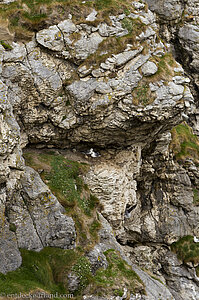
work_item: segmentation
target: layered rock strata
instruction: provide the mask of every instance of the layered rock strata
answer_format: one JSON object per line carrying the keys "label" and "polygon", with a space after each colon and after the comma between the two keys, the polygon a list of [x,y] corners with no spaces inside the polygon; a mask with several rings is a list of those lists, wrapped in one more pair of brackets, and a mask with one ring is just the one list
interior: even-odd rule
{"label": "layered rock strata", "polygon": [[[1,166],[0,177],[1,199],[1,224],[0,251],[2,258],[0,266],[0,272],[5,273],[19,267],[21,263],[19,247],[38,251],[47,245],[70,249],[75,247],[76,234],[73,220],[65,214],[65,210],[34,170],[24,165],[21,149],[27,145],[41,147],[75,148],[86,151],[93,146],[99,153],[98,158],[91,158],[91,168],[84,178],[93,194],[98,197],[102,205],[101,212],[111,225],[118,241],[113,238],[110,227],[100,233],[101,241],[88,255],[95,269],[101,267],[96,262],[96,251],[101,253],[111,247],[121,252],[125,251],[130,260],[159,277],[168,288],[134,265],[132,266],[145,284],[147,295],[132,295],[132,299],[193,299],[197,300],[199,293],[198,281],[194,266],[184,266],[170,251],[170,245],[184,235],[199,235],[198,221],[199,215],[198,207],[194,206],[192,184],[198,184],[198,173],[196,165],[192,161],[185,167],[178,164],[169,150],[171,128],[195,112],[194,98],[190,90],[193,86],[179,63],[173,58],[169,45],[160,40],[155,16],[143,2],[133,1],[131,10],[121,14],[109,16],[109,23],[98,19],[98,12],[92,10],[84,23],[76,24],[71,17],[47,29],[40,30],[33,40],[26,44],[13,42],[10,52],[0,47],[1,75],[1,141],[0,152]],[[192,60],[191,66],[195,71],[192,78],[197,86],[197,51],[198,33],[196,24],[191,24],[186,21],[181,28],[175,25],[180,45]],[[184,3],[177,1],[163,2],[148,1],[151,9],[155,10],[166,24],[172,24],[183,17]],[[176,32],[167,30],[167,42]],[[101,222],[108,226],[102,217]]]}

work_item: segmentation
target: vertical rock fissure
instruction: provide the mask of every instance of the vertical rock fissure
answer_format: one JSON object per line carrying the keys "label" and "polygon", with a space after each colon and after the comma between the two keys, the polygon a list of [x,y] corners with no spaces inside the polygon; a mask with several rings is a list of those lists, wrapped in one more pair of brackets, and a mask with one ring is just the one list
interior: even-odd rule
{"label": "vertical rock fissure", "polygon": [[42,240],[39,234],[37,229],[37,225],[36,225],[33,217],[30,210],[29,209],[29,208],[25,199],[23,193],[21,193],[21,196],[23,200],[24,204],[26,207],[27,211],[29,214],[33,224],[35,231],[36,232],[39,239],[43,247],[45,247],[45,245]]}

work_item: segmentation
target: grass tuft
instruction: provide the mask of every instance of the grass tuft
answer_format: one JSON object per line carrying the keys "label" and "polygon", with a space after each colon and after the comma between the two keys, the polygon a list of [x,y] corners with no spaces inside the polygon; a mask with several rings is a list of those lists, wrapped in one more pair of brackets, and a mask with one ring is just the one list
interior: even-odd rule
{"label": "grass tuft", "polygon": [[175,253],[177,254],[178,259],[182,260],[184,263],[189,262],[193,262],[191,263],[198,264],[199,262],[199,243],[195,243],[193,239],[193,236],[187,235],[189,236],[184,236],[184,237],[180,239],[176,242],[171,245],[171,250]]}
{"label": "grass tuft", "polygon": [[72,217],[75,222],[77,234],[77,244],[88,250],[98,241],[98,231],[100,228],[98,221],[96,212],[99,202],[98,198],[91,194],[89,189],[82,179],[82,175],[89,170],[89,165],[66,159],[63,155],[57,155],[52,151],[37,153],[33,151],[24,153],[25,163],[37,171],[42,170],[41,175],[44,182],[48,185],[52,192],[57,198],[61,204],[65,207],[66,213]]}
{"label": "grass tuft", "polygon": [[80,281],[80,288],[78,289],[82,290],[86,288],[92,280],[93,278],[91,271],[91,265],[89,261],[86,257],[83,256],[79,258],[77,262],[73,267],[72,270],[78,277]]}
{"label": "grass tuft", "polygon": [[73,14],[73,20],[75,23],[82,22],[85,18],[91,11],[94,7],[98,12],[98,19],[105,21],[110,24],[111,24],[109,16],[111,15],[125,13],[123,12],[130,14],[133,10],[130,0],[105,0],[85,1],[85,2],[77,0],[19,0],[12,3],[6,4],[0,3],[0,13],[2,18],[8,20],[10,29],[15,33],[15,37],[19,40],[30,40],[34,34],[34,32],[47,27],[58,23],[63,20],[67,18],[69,14]]}
{"label": "grass tuft", "polygon": [[184,161],[187,158],[192,158],[195,162],[199,162],[199,141],[197,137],[193,132],[191,126],[190,128],[186,122],[185,122],[181,124],[180,124],[173,128],[171,132],[172,134],[172,140],[170,145],[170,149],[172,150],[175,155],[176,160]]}
{"label": "grass tuft", "polygon": [[137,88],[134,89],[132,93],[134,97],[133,102],[133,103],[139,105],[137,104],[141,104],[145,106],[148,104],[149,104],[150,100],[150,92],[149,85],[146,83],[140,83]]}
{"label": "grass tuft", "polygon": [[194,188],[193,189],[194,203],[197,207],[199,204],[199,193],[198,189]]}
{"label": "grass tuft", "polygon": [[0,43],[4,48],[6,50],[12,50],[13,49],[11,45],[7,43],[2,40],[1,39]]}
{"label": "grass tuft", "polygon": [[95,280],[96,288],[103,290],[101,291],[106,291],[107,295],[110,290],[114,292],[112,293],[117,293],[121,294],[122,288],[122,283],[121,285],[122,282],[127,289],[128,289],[129,293],[136,293],[138,290],[144,293],[144,285],[140,278],[139,277],[125,261],[121,258],[119,253],[112,249],[110,249],[104,252],[104,253],[108,262],[108,266],[106,270],[102,269],[97,270],[94,280]]}
{"label": "grass tuft", "polygon": [[9,272],[6,275],[0,274],[0,291],[7,294],[24,292],[28,292],[39,288],[52,293],[58,292],[59,293],[64,293],[67,289],[67,282],[65,274],[70,270],[72,265],[76,262],[78,258],[78,254],[73,250],[63,250],[63,249],[47,247],[38,253],[30,250],[21,249],[21,253],[23,261],[21,267],[15,271]]}

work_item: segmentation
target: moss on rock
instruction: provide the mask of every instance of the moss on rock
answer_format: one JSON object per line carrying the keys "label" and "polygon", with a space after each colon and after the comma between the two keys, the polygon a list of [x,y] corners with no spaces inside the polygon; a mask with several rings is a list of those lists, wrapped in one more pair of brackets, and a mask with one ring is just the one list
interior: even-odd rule
{"label": "moss on rock", "polygon": [[184,123],[180,124],[173,128],[171,132],[172,134],[172,140],[170,145],[170,149],[172,150],[175,155],[175,158],[180,161],[184,161],[187,158],[192,158],[195,162],[199,162],[199,142],[198,137],[194,134],[192,129],[188,125],[185,121]]}

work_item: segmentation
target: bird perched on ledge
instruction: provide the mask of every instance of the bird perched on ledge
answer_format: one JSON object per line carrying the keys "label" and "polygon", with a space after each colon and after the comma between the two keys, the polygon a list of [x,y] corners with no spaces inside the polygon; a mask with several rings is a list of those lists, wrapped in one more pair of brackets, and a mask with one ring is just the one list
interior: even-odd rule
{"label": "bird perched on ledge", "polygon": [[197,243],[199,242],[199,240],[195,235],[194,237],[194,242]]}

